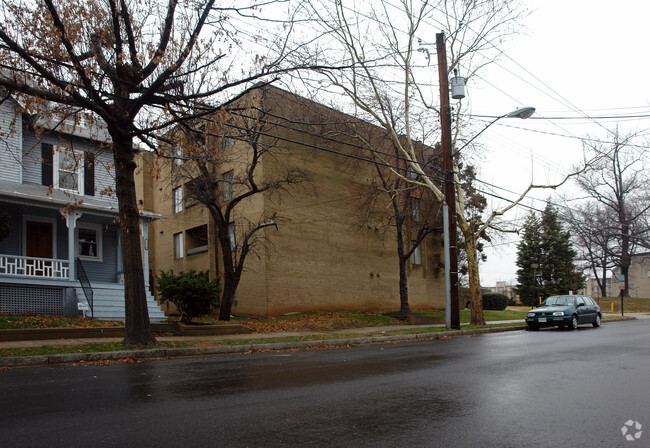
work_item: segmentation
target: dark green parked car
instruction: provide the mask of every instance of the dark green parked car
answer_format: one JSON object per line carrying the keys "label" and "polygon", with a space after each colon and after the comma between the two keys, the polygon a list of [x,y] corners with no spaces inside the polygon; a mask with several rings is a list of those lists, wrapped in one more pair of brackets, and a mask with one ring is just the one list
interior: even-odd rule
{"label": "dark green parked car", "polygon": [[579,324],[591,323],[595,327],[600,327],[602,317],[599,306],[590,296],[574,295],[561,295],[547,297],[539,307],[531,311],[527,314],[526,321],[527,325],[530,330],[536,330],[544,326],[557,326],[561,328],[566,327],[571,330],[576,330]]}

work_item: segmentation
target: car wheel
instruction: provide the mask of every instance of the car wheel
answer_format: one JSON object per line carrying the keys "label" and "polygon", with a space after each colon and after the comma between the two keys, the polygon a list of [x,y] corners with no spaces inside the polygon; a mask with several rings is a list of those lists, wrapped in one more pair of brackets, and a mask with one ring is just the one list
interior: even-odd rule
{"label": "car wheel", "polygon": [[601,315],[599,314],[597,314],[595,319],[593,323],[592,322],[593,327],[597,327],[596,328],[601,326]]}
{"label": "car wheel", "polygon": [[539,330],[539,326],[536,324],[528,324],[528,330],[532,331],[536,331]]}
{"label": "car wheel", "polygon": [[578,327],[578,319],[577,315],[574,314],[572,317],[570,324],[568,325],[568,329],[571,330],[576,330]]}

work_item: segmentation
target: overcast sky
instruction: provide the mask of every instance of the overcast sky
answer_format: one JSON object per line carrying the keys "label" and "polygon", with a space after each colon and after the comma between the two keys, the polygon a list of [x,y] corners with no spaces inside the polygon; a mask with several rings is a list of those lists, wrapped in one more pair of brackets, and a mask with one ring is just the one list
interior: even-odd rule
{"label": "overcast sky", "polygon": [[[583,155],[581,137],[589,136],[607,140],[607,129],[619,128],[624,132],[643,130],[650,127],[650,118],[581,119],[577,120],[559,118],[585,116],[594,117],[630,115],[650,115],[650,65],[648,58],[650,2],[639,0],[604,1],[600,0],[524,0],[531,12],[525,23],[525,34],[513,38],[505,48],[501,59],[481,73],[481,79],[476,79],[467,86],[467,103],[472,114],[498,116],[522,106],[534,106],[538,110],[534,116],[547,119],[501,119],[479,137],[486,154],[481,163],[480,179],[496,186],[483,185],[496,195],[513,198],[513,192],[522,191],[531,181],[537,184],[552,183],[566,175],[572,165],[580,161]],[[481,282],[483,286],[493,286],[499,279],[516,284],[516,236],[507,236],[488,251],[489,261],[481,266]],[[508,214],[506,218],[523,218],[530,211],[521,207]],[[532,193],[534,198],[545,199],[554,194],[548,190]],[[527,200],[525,204],[538,209],[544,209],[544,201]],[[492,206],[502,206],[503,202],[491,197]],[[571,195],[571,186],[560,191]],[[648,146],[647,139],[640,139],[638,143]]]}

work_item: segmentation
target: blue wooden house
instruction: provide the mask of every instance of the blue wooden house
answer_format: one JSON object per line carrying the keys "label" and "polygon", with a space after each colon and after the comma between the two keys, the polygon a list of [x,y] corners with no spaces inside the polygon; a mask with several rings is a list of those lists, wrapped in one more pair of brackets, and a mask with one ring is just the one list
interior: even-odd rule
{"label": "blue wooden house", "polygon": [[[27,113],[10,97],[2,95],[0,106],[0,212],[10,225],[10,234],[0,241],[0,312],[18,314],[79,315],[81,311],[100,319],[124,320],[124,290],[117,199],[114,192],[115,181],[110,138],[104,129],[88,120],[62,118],[57,120],[47,119]],[[148,242],[148,223],[159,216],[143,211],[141,220],[143,259],[150,317],[151,321],[164,320],[165,316],[149,291]]]}

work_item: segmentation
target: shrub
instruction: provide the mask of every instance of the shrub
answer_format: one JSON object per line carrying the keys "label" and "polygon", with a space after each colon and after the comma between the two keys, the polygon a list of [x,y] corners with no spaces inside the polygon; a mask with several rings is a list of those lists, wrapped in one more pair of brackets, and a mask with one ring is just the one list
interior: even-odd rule
{"label": "shrub", "polygon": [[482,295],[483,309],[488,310],[498,310],[500,311],[505,310],[508,304],[508,298],[506,295],[497,293],[486,293]]}
{"label": "shrub", "polygon": [[161,271],[156,278],[162,301],[166,303],[172,302],[178,309],[181,314],[181,322],[189,324],[194,317],[208,314],[219,306],[218,300],[221,290],[220,277],[210,281],[208,271],[197,272],[193,270],[176,274],[171,270],[168,272]]}

